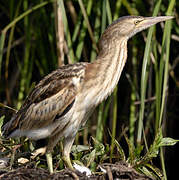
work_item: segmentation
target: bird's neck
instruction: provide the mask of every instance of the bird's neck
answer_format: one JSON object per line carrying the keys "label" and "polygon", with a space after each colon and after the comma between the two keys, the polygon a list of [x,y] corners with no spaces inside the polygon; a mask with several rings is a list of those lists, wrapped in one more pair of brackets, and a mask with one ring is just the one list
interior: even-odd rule
{"label": "bird's neck", "polygon": [[110,95],[114,89],[117,84],[126,61],[127,57],[127,40],[125,39],[120,39],[120,40],[113,42],[115,43],[110,43],[107,49],[102,50],[97,58],[97,60],[92,63],[87,67],[86,74],[86,82],[88,83],[85,83],[87,87],[84,89],[88,89],[88,90],[92,97],[94,94],[94,100],[96,105],[98,104]]}

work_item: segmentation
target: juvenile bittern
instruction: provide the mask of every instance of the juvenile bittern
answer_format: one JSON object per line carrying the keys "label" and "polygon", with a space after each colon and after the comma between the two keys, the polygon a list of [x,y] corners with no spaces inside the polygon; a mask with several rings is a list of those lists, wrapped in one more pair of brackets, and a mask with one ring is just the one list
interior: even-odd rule
{"label": "juvenile bittern", "polygon": [[3,132],[4,136],[11,138],[24,136],[34,140],[48,138],[48,143],[46,152],[48,165],[50,172],[53,172],[51,152],[60,139],[64,139],[63,159],[68,167],[73,168],[70,159],[70,151],[76,135],[80,127],[82,127],[86,122],[88,118],[96,106],[109,96],[113,91],[118,82],[119,79],[127,58],[127,43],[128,39],[137,33],[159,22],[171,19],[171,16],[150,17],[132,16],[128,16],[119,18],[106,28],[99,42],[99,54],[94,62],[90,63],[83,62],[79,63],[62,66],[45,77],[38,83],[30,94],[29,94],[21,108],[3,128]]}

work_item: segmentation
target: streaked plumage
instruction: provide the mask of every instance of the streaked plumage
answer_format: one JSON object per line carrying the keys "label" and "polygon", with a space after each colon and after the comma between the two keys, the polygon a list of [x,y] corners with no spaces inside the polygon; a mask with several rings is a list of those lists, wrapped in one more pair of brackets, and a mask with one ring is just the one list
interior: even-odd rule
{"label": "streaked plumage", "polygon": [[84,125],[86,121],[96,106],[111,94],[117,84],[126,61],[127,57],[127,43],[128,39],[137,33],[159,22],[173,18],[169,16],[161,17],[147,17],[149,18],[141,17],[127,16],[117,19],[119,20],[113,22],[105,31],[102,36],[99,43],[100,51],[96,60],[92,63],[85,63],[85,62],[62,66],[45,77],[35,87],[26,99],[20,110],[12,117],[11,121],[6,124],[3,129],[3,135],[10,137],[18,137],[25,136],[35,140],[49,137],[49,142],[47,146],[47,152],[51,152],[60,139],[64,137],[64,156],[68,166],[72,167],[69,156],[72,145],[79,128]]}

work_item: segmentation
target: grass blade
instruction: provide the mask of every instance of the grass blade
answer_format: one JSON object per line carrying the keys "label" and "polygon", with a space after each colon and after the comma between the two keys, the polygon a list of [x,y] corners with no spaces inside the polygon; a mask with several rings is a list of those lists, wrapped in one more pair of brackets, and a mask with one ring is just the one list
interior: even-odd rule
{"label": "grass blade", "polygon": [[[147,69],[147,65],[149,62],[149,57],[151,49],[150,44],[151,44],[152,36],[154,30],[154,26],[150,28],[148,32],[146,44],[145,48],[143,61],[142,68],[141,85],[141,102],[139,114],[138,130],[137,135],[137,143],[141,143],[142,136],[143,122],[144,116],[145,102],[146,90],[148,75]],[[158,13],[160,8],[161,0],[158,0],[153,12],[153,16],[156,16]]]}
{"label": "grass blade", "polygon": [[6,35],[6,31],[2,31],[1,35],[0,36],[0,78],[1,76],[1,70],[2,64],[3,52],[5,39]]}

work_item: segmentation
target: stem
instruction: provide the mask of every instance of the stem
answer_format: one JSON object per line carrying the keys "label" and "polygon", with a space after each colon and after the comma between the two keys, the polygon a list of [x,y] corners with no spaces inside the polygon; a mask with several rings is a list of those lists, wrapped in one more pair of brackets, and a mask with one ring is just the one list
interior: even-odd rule
{"label": "stem", "polygon": [[5,30],[4,32],[3,30],[0,37],[0,80],[1,78],[1,73],[2,61],[3,53],[4,45],[6,34]]}
{"label": "stem", "polygon": [[116,132],[117,118],[117,87],[116,87],[113,93],[113,114],[112,129],[112,139],[111,146],[110,157],[110,161],[112,161],[112,158],[114,149],[115,141]]}
{"label": "stem", "polygon": [[[154,26],[150,28],[147,37],[147,41],[146,43],[144,55],[142,69],[141,86],[141,102],[139,116],[138,128],[137,137],[137,141],[140,145],[141,142],[142,136],[143,123],[144,115],[145,103],[146,89],[148,76],[147,65],[149,61],[149,57],[151,48],[150,46],[152,38],[152,35],[154,30]],[[158,13],[160,8],[161,0],[158,0],[153,13],[153,16],[156,16]]]}

